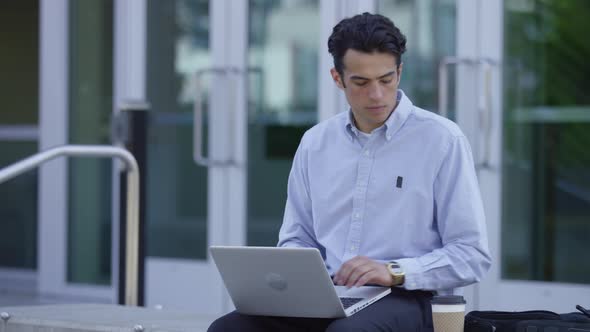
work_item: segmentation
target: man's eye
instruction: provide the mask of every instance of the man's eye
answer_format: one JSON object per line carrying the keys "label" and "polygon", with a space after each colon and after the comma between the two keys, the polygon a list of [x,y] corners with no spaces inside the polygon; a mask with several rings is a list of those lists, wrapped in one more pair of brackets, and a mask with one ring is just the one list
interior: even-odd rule
{"label": "man's eye", "polygon": [[366,82],[354,82],[355,85],[360,86],[364,86],[368,83]]}
{"label": "man's eye", "polygon": [[388,84],[392,82],[393,80],[394,79],[391,79],[387,80],[382,80],[380,81],[384,84]]}

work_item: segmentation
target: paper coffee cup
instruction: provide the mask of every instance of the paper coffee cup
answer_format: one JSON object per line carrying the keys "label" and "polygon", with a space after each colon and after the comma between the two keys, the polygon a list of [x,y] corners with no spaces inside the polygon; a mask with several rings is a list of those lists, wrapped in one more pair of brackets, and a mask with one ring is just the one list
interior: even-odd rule
{"label": "paper coffee cup", "polygon": [[456,296],[450,295],[448,296],[435,296],[431,301],[434,332],[464,332],[465,301],[462,296]]}

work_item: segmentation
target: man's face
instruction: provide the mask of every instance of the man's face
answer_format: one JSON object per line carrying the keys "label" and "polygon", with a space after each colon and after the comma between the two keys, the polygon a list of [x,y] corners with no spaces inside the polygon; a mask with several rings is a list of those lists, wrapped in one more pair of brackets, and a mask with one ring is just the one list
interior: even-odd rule
{"label": "man's face", "polygon": [[343,59],[344,68],[342,77],[333,67],[331,71],[332,77],[336,83],[344,92],[352,110],[357,128],[362,131],[368,133],[382,125],[393,111],[396,105],[396,96],[402,72],[402,64],[397,68],[396,59],[393,54],[376,52],[366,53],[350,49],[345,52]]}

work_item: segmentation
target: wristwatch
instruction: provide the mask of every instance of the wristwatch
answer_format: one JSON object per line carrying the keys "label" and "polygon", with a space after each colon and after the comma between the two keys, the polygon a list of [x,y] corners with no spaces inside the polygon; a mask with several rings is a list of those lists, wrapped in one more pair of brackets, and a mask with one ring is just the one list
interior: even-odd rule
{"label": "wristwatch", "polygon": [[392,277],[393,282],[393,286],[397,286],[403,284],[405,280],[405,274],[401,267],[397,262],[393,261],[392,261],[388,263],[387,262],[386,266]]}

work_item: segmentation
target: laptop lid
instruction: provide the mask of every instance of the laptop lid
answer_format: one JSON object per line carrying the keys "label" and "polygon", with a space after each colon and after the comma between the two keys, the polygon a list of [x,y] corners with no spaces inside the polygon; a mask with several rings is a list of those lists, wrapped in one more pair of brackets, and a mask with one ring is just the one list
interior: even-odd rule
{"label": "laptop lid", "polygon": [[[212,246],[210,250],[212,256],[238,312],[246,314],[293,317],[338,318],[347,316],[332,282],[319,251],[314,248],[249,247],[236,247]],[[382,297],[388,293],[389,288],[380,288],[379,292],[372,291]],[[356,308],[351,308],[353,313],[367,304],[359,303]]]}

